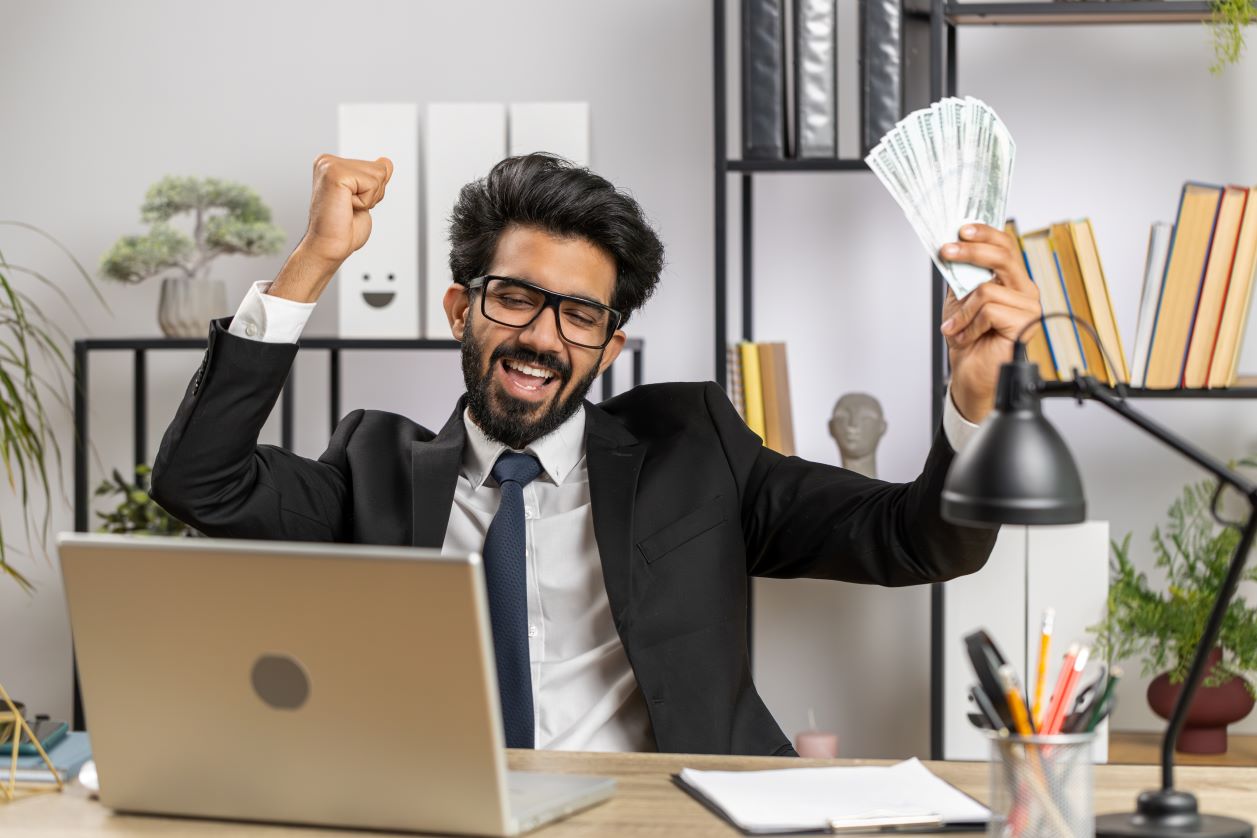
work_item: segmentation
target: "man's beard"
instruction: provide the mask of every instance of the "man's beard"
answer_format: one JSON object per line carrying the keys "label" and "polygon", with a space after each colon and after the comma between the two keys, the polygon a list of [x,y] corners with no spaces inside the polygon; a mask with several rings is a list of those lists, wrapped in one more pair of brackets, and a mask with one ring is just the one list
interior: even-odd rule
{"label": "man's beard", "polygon": [[553,398],[543,407],[510,395],[494,382],[494,372],[504,358],[553,371],[556,379],[549,385],[561,392],[572,377],[572,368],[553,353],[540,353],[504,342],[494,350],[486,370],[481,345],[472,335],[469,323],[461,348],[462,368],[467,389],[467,404],[472,417],[487,436],[516,450],[522,450],[530,443],[554,431],[577,411],[597,376],[602,355],[600,351],[599,361],[566,397]]}

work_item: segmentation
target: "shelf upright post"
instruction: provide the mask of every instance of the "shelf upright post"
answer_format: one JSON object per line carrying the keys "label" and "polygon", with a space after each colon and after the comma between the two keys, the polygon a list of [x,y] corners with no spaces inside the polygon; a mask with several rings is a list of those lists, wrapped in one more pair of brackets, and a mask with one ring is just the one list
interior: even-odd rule
{"label": "shelf upright post", "polygon": [[726,387],[727,299],[726,283],[727,211],[727,173],[725,15],[725,0],[713,0],[714,106],[714,271],[715,321],[714,325],[715,371],[716,382],[722,388]]}
{"label": "shelf upright post", "polygon": [[[930,592],[930,735],[930,755],[932,759],[942,759],[944,747],[944,704],[946,700],[943,689],[945,659],[944,638],[944,611],[945,603],[943,583],[933,583]],[[930,101],[942,99],[945,88],[950,96],[955,92],[955,30],[945,17],[944,0],[930,0]],[[931,439],[941,424],[943,401],[946,396],[947,359],[946,342],[939,332],[931,331]],[[944,301],[944,279],[931,261],[931,329],[936,330],[941,320]]]}
{"label": "shelf upright post", "polygon": [[133,465],[146,464],[147,458],[147,400],[146,349],[136,349],[133,353]]}
{"label": "shelf upright post", "polygon": [[341,417],[341,382],[340,349],[334,347],[329,350],[329,398],[330,432],[334,433]]}

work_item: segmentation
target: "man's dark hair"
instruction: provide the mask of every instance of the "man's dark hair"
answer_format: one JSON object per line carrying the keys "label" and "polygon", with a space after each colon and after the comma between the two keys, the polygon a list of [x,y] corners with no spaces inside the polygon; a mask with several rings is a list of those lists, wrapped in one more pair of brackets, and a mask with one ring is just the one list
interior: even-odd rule
{"label": "man's dark hair", "polygon": [[551,153],[536,153],[503,159],[485,177],[463,186],[450,218],[450,267],[454,281],[462,284],[489,272],[500,236],[511,225],[533,226],[559,238],[579,237],[591,242],[612,257],[618,273],[610,305],[622,313],[624,321],[652,295],[663,266],[663,246],[635,200],[602,177]]}

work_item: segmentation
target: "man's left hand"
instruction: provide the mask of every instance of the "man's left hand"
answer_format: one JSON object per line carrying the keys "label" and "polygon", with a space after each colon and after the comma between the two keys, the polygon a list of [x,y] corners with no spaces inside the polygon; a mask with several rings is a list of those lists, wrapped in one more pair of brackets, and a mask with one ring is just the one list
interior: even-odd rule
{"label": "man's left hand", "polygon": [[1011,360],[1014,341],[1023,328],[1042,315],[1037,288],[1029,277],[1016,239],[1010,234],[984,224],[970,224],[961,229],[959,242],[944,245],[940,254],[943,260],[973,264],[993,271],[994,277],[958,301],[949,287],[946,294],[941,331],[947,342],[952,373],[951,395],[960,414],[972,423],[980,423],[993,408],[1000,365]]}

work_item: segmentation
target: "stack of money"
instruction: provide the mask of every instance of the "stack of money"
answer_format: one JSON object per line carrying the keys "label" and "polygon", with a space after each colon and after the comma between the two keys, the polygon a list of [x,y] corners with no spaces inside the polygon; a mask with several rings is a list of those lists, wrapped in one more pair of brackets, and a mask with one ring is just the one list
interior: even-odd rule
{"label": "stack of money", "polygon": [[868,154],[864,160],[892,194],[957,298],[962,298],[993,275],[987,270],[971,265],[941,260],[939,250],[946,243],[959,240],[959,229],[966,223],[978,222],[1001,228],[1004,223],[1016,145],[1002,122],[990,107],[976,98],[946,98],[910,114],[894,126]]}

